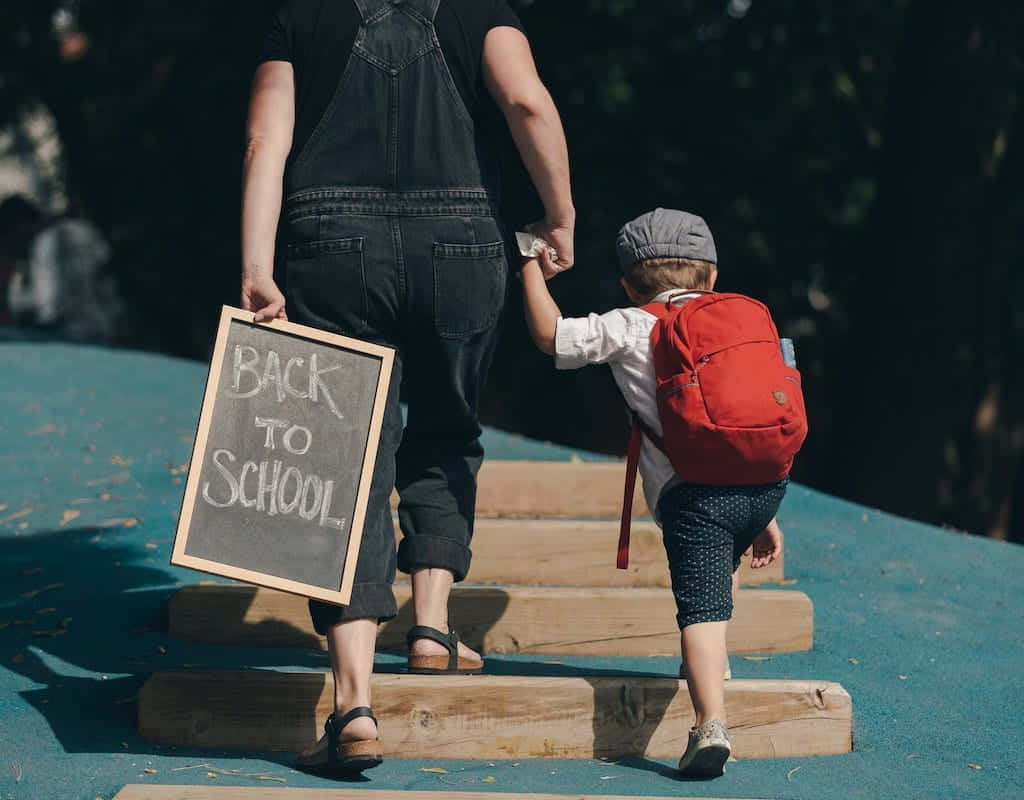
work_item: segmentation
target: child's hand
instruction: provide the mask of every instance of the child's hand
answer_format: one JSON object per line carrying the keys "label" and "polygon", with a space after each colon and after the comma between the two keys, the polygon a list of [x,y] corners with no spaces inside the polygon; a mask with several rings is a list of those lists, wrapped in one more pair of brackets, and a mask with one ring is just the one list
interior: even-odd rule
{"label": "child's hand", "polygon": [[782,532],[774,516],[766,528],[756,537],[752,545],[751,568],[760,568],[768,565],[782,554]]}

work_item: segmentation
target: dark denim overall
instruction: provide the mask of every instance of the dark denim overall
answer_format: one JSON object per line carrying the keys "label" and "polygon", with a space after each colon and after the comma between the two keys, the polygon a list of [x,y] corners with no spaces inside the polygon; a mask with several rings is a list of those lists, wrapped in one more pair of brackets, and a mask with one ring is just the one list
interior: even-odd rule
{"label": "dark denim overall", "polygon": [[[293,154],[286,175],[283,217],[286,258],[287,312],[295,321],[397,348],[395,366],[349,607],[332,606],[311,600],[314,625],[321,634],[334,622],[368,616],[387,620],[398,613],[391,587],[397,567],[389,495],[398,487],[403,538],[397,553],[397,565],[403,572],[422,566],[449,568],[458,581],[469,571],[477,474],[483,456],[476,410],[497,339],[497,329],[504,301],[508,257],[497,216],[496,184],[482,167],[475,124],[452,79],[433,26],[439,0],[354,0],[363,19],[351,55],[331,102],[301,153]],[[401,382],[409,408],[404,434],[398,395]]]}

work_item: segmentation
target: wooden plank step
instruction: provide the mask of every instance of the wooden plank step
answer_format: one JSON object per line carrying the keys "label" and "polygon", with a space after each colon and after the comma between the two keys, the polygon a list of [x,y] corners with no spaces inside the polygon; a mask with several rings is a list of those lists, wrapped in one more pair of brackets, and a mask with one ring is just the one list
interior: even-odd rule
{"label": "wooden plank step", "polygon": [[[680,649],[673,596],[669,590],[644,588],[483,586],[459,585],[453,590],[449,606],[451,622],[469,646],[491,653],[622,656],[679,655]],[[169,608],[170,633],[181,638],[224,644],[294,647],[325,646],[324,639],[313,632],[306,598],[269,589],[240,585],[211,583],[183,587],[171,597]],[[743,589],[738,592],[735,613],[728,629],[728,649],[734,653],[798,651],[813,647],[813,605],[806,594],[794,591]],[[402,582],[394,587],[400,610],[398,617],[380,626],[378,648],[405,651],[405,633],[414,625],[410,584]]]}
{"label": "wooden plank step", "polygon": [[[479,518],[476,523],[472,546],[474,555],[468,578],[475,583],[581,586],[670,586],[668,567],[660,529],[652,522],[635,521],[632,528],[629,569],[615,569],[615,556],[619,532],[616,521],[536,519],[505,519]],[[748,557],[742,560],[739,577],[742,586],[781,582],[784,577],[783,556],[769,565],[756,570],[750,569]],[[401,537],[396,525],[396,541]]]}
{"label": "wooden plank step", "polygon": [[677,796],[667,797],[579,794],[541,794],[490,792],[388,790],[376,789],[370,791],[363,789],[324,789],[277,787],[186,785],[128,784],[115,795],[113,800],[247,800],[252,797],[258,800],[369,800],[437,800],[444,796],[458,800],[698,800]]}
{"label": "wooden plank step", "polygon": [[[485,460],[479,473],[476,508],[479,515],[541,517],[620,517],[624,488],[625,464],[618,462],[576,462]],[[649,512],[638,481],[633,504],[633,517],[650,517]],[[392,494],[392,508],[397,506],[397,494]]]}
{"label": "wooden plank step", "polygon": [[[676,758],[682,753],[694,714],[684,682],[669,678],[613,676],[563,677],[483,676],[430,676],[393,674],[373,676],[371,686],[385,753],[392,757],[480,759],[628,757]],[[316,740],[333,705],[333,680],[330,673],[254,671],[169,671],[154,673],[139,691],[138,716],[140,734],[153,742],[190,748],[300,751]],[[828,681],[735,679],[726,683],[726,705],[736,758],[796,757],[845,753],[851,749],[852,703],[843,686]]]}

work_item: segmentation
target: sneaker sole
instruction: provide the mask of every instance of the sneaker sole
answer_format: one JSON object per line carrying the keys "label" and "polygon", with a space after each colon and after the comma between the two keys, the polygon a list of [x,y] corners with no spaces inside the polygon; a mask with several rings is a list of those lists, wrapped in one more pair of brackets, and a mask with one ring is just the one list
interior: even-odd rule
{"label": "sneaker sole", "polygon": [[691,761],[685,767],[681,762],[678,769],[683,777],[700,778],[712,778],[721,776],[724,772],[724,767],[731,753],[731,748],[725,745],[717,744],[711,744],[696,751]]}

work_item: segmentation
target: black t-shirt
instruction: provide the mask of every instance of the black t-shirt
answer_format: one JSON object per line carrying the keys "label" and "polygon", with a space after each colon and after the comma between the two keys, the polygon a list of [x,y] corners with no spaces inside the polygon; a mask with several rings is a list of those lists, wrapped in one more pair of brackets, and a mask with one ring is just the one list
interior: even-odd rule
{"label": "black t-shirt", "polygon": [[[283,60],[293,63],[296,87],[296,116],[293,140],[293,154],[299,152],[326,110],[348,61],[361,20],[353,0],[290,0],[275,17],[265,38],[260,61]],[[493,117],[493,102],[483,83],[481,65],[483,44],[486,33],[494,27],[508,26],[523,30],[520,20],[505,0],[441,0],[435,20],[435,29],[447,64],[460,94],[474,118],[486,126]]]}

